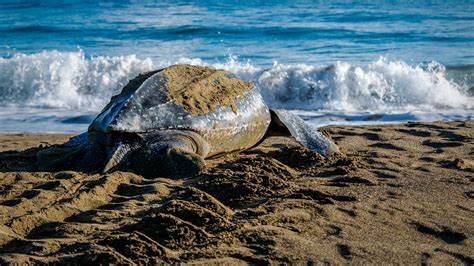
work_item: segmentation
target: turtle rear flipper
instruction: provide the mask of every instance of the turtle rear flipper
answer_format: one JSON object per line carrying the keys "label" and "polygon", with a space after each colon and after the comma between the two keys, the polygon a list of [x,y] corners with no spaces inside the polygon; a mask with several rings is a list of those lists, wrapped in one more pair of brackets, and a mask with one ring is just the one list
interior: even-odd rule
{"label": "turtle rear flipper", "polygon": [[320,132],[313,126],[307,123],[302,119],[286,110],[276,109],[270,109],[271,117],[271,122],[269,128],[269,135],[278,136],[291,136],[296,139],[296,141],[305,147],[315,151],[324,156],[327,156],[339,152],[338,146]]}

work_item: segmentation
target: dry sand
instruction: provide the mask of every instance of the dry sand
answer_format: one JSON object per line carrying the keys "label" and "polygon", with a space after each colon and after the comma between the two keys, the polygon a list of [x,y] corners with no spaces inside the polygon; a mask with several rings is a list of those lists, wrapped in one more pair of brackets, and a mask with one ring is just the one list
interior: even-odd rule
{"label": "dry sand", "polygon": [[288,138],[270,138],[257,148],[208,161],[209,168],[200,176],[184,180],[146,179],[133,173],[93,174],[74,172],[35,172],[35,146],[64,142],[68,135],[40,135],[8,134],[0,135],[0,264],[34,262],[84,263],[89,262],[144,263],[270,263],[307,262],[341,264],[347,263],[474,264],[474,188],[473,183],[474,121],[442,123],[412,123],[397,125],[354,127],[328,127],[324,129],[337,143],[345,155],[325,159],[298,146]]}

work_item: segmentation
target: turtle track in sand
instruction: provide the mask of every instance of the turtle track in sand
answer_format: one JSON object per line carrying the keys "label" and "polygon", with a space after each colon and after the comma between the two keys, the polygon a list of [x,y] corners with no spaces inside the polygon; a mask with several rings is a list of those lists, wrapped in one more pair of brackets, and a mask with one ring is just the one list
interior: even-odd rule
{"label": "turtle track in sand", "polygon": [[[469,263],[474,232],[470,222],[472,194],[472,122],[455,122],[385,126],[382,131],[378,126],[357,127],[347,130],[343,127],[332,127],[325,129],[347,154],[327,159],[298,146],[287,138],[270,138],[254,149],[228,155],[208,161],[208,170],[197,177],[179,180],[161,178],[147,179],[133,173],[91,174],[68,171],[58,172],[35,172],[34,157],[39,148],[16,152],[0,152],[0,264],[17,263],[103,263],[134,264],[202,262],[209,263],[280,263],[297,261],[346,263],[351,262],[384,261],[388,257],[397,262],[424,262]],[[452,142],[462,143],[462,147],[448,144]],[[448,191],[450,198],[436,196],[445,195]]]}
{"label": "turtle track in sand", "polygon": [[[268,213],[268,208],[288,209],[284,205],[298,206],[309,209],[283,223],[290,223],[294,219],[306,219],[322,212],[310,196],[302,196],[300,187],[294,182],[301,174],[299,170],[290,166],[292,158],[286,158],[285,154],[292,153],[300,163],[327,164],[324,158],[313,152],[299,147],[284,148],[281,153],[276,150],[269,152],[267,156],[258,156],[250,152],[236,160],[230,156],[220,159],[219,163],[199,176],[187,180],[147,179],[133,173],[119,172],[108,174],[90,174],[68,171],[53,173],[32,172],[23,174],[5,173],[0,188],[0,210],[2,214],[2,227],[0,239],[2,245],[0,258],[4,262],[44,263],[51,262],[69,263],[98,262],[132,263],[142,264],[156,262],[170,263],[192,261],[199,258],[219,257],[226,261],[288,261],[287,256],[280,257],[276,254],[261,257],[259,245],[268,230],[276,234],[292,233],[292,225],[274,226],[283,222],[276,218],[271,218],[270,222],[259,219],[260,213]],[[332,203],[331,195],[314,191],[325,204]],[[37,148],[23,152],[26,159],[34,154]],[[229,244],[228,251],[211,248]],[[279,200],[288,201],[278,204]]]}

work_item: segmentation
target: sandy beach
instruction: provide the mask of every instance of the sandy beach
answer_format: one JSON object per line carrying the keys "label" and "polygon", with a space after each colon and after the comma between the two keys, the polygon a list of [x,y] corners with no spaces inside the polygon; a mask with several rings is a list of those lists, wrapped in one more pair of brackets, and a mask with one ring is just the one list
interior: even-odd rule
{"label": "sandy beach", "polygon": [[199,176],[185,179],[147,178],[128,172],[117,172],[110,174],[72,172],[37,172],[36,152],[48,146],[62,143],[72,136],[63,134],[0,134],[0,264],[19,263],[111,263],[126,264],[171,263],[234,264],[303,262],[341,264],[349,263],[436,264],[474,264],[474,121],[456,122],[410,123],[392,125],[352,126],[331,126],[322,129],[340,146],[342,154],[327,159],[299,146],[290,138],[276,137],[268,139],[258,147],[207,161],[208,169]]}

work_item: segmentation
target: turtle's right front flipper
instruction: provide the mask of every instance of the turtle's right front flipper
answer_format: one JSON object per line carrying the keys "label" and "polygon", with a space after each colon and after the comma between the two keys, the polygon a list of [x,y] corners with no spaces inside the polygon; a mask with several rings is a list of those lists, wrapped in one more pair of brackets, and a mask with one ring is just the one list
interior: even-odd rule
{"label": "turtle's right front flipper", "polygon": [[307,123],[302,119],[286,110],[276,109],[270,109],[271,117],[271,123],[269,129],[269,135],[291,136],[297,140],[300,144],[325,156],[331,155],[339,152],[338,146],[325,136],[316,128]]}

